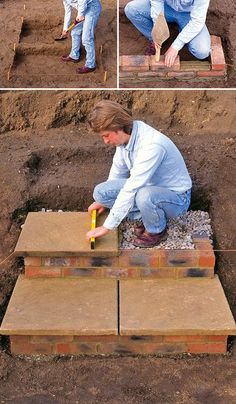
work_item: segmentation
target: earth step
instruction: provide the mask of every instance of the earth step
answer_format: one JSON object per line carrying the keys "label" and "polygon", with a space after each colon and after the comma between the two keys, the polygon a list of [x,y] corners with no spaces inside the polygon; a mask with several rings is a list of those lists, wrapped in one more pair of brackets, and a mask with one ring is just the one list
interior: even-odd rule
{"label": "earth step", "polygon": [[159,354],[182,353],[225,353],[227,349],[227,336],[236,334],[236,327],[218,278],[212,279],[158,280],[128,282],[124,281],[102,280],[98,281],[94,280],[28,279],[21,275],[18,280],[0,330],[0,334],[10,335],[12,353],[32,355],[43,354],[86,354],[90,355],[113,354]]}
{"label": "earth step", "polygon": [[[66,278],[102,278],[125,279],[139,279],[170,278],[175,279],[189,277],[214,277],[215,255],[209,238],[203,235],[195,235],[193,239],[195,249],[184,250],[150,249],[137,249],[123,250],[118,248],[118,231],[113,231],[103,238],[96,240],[95,249],[91,251],[89,243],[85,239],[85,234],[90,227],[91,220],[88,213],[78,212],[74,213],[68,212],[59,213],[55,212],[39,213],[29,213],[15,249],[16,256],[25,256],[25,274],[27,278],[55,278],[59,277]],[[98,217],[98,225],[105,219]]]}

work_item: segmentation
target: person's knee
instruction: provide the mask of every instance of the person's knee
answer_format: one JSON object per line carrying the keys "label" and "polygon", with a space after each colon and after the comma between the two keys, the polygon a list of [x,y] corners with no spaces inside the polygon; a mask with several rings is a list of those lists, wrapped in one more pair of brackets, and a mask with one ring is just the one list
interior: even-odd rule
{"label": "person's knee", "polygon": [[125,14],[128,19],[132,18],[132,17],[135,13],[135,8],[133,3],[135,2],[132,1],[128,3],[127,4],[124,9]]}
{"label": "person's knee", "polygon": [[139,189],[136,194],[136,204],[138,208],[141,212],[146,205],[150,195],[149,194],[148,189],[144,187],[144,188]]}
{"label": "person's knee", "polygon": [[204,42],[206,43],[202,42],[201,43],[193,44],[189,44],[189,49],[192,54],[197,58],[200,59],[204,59],[208,57],[210,53],[210,43]]}
{"label": "person's knee", "polygon": [[104,183],[99,183],[101,184],[96,185],[94,189],[93,196],[94,200],[99,203],[102,203],[104,198],[103,195],[104,187]]}

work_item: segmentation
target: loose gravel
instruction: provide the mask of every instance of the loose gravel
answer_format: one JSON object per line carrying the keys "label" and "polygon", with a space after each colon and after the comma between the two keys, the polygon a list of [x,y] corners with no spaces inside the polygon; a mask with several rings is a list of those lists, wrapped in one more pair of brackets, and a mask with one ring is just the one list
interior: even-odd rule
{"label": "loose gravel", "polygon": [[[166,241],[162,242],[157,246],[151,248],[158,249],[195,249],[192,238],[194,234],[205,235],[212,241],[212,235],[211,220],[209,216],[208,212],[200,211],[188,211],[187,213],[178,217],[169,220],[167,227],[168,233],[168,237]],[[137,222],[125,218],[119,227],[119,231],[120,249],[140,249],[140,247],[136,247],[131,241],[135,239],[134,231],[134,227]]]}

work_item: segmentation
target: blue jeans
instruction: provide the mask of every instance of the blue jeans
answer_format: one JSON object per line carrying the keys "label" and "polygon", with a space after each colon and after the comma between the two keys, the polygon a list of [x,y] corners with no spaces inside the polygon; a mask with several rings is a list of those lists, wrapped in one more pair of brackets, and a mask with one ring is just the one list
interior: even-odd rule
{"label": "blue jeans", "polygon": [[[184,193],[177,193],[168,189],[155,186],[147,186],[138,190],[135,197],[135,201],[133,209],[128,213],[128,218],[133,220],[142,219],[145,229],[150,233],[160,233],[165,229],[168,219],[178,216],[187,212],[190,204],[191,194],[191,190],[189,190]],[[111,209],[120,191],[123,187],[127,179],[118,179],[116,180],[109,180],[97,185],[94,190],[93,196],[95,201],[107,208]]]}
{"label": "blue jeans", "polygon": [[85,20],[74,27],[71,32],[72,42],[72,46],[71,51],[69,56],[74,59],[78,60],[80,56],[80,52],[81,40],[82,38],[82,43],[86,50],[86,61],[85,66],[93,69],[96,65],[95,54],[94,31],[100,15],[101,13],[101,4],[99,0],[98,1],[89,6],[88,7],[85,14]]}
{"label": "blue jeans", "polygon": [[[125,13],[127,17],[133,24],[148,40],[152,40],[151,32],[153,27],[153,22],[151,16],[150,0],[135,0],[128,3],[125,8]],[[210,52],[211,42],[209,31],[205,25],[198,35],[197,35],[187,44],[186,44],[189,50],[196,58],[200,59],[204,59],[209,56]],[[178,12],[165,4],[165,8],[164,10],[166,21],[170,23],[177,23],[180,31],[187,25],[190,20],[190,12]]]}

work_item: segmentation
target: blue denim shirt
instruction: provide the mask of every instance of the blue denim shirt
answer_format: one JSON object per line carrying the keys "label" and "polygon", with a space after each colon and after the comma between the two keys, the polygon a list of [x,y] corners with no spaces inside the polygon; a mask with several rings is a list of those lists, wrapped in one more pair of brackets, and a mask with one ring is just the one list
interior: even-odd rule
{"label": "blue denim shirt", "polygon": [[166,188],[174,191],[178,193],[183,193],[192,188],[192,182],[187,169],[183,158],[180,152],[172,141],[168,137],[141,121],[134,121],[131,135],[128,144],[116,147],[116,151],[113,159],[113,163],[109,175],[108,180],[127,178],[126,182],[119,194],[109,214],[104,223],[104,226],[109,229],[117,227],[123,219],[134,206],[136,192],[141,188],[145,186],[156,186]]}
{"label": "blue denim shirt", "polygon": [[184,45],[188,43],[201,31],[205,24],[207,12],[209,6],[210,0],[150,0],[151,6],[151,16],[154,22],[161,11],[164,16],[164,3],[165,3],[172,8],[178,12],[190,12],[190,20],[188,24],[184,27],[175,40],[171,45],[178,51],[183,48]]}
{"label": "blue denim shirt", "polygon": [[77,12],[77,17],[85,16],[86,10],[88,6],[94,2],[94,0],[63,0],[64,7],[65,11],[64,22],[63,30],[65,30],[66,31],[69,27],[71,23],[72,15],[72,8],[73,8],[77,9],[78,13]]}

